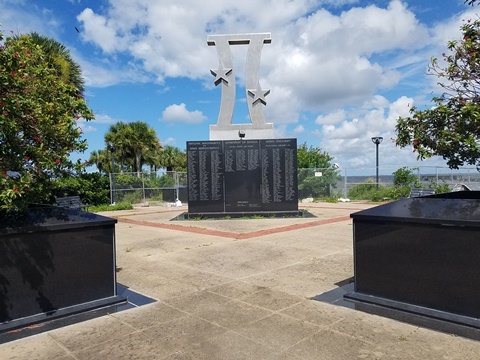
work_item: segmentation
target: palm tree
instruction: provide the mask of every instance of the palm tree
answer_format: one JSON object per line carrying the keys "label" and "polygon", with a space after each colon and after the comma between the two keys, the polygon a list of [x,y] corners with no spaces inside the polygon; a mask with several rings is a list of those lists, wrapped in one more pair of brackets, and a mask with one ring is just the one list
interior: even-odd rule
{"label": "palm tree", "polygon": [[[114,154],[116,162],[119,163],[120,173],[123,173],[126,166],[130,168],[133,164],[133,161],[131,161],[132,156],[132,152],[130,147],[129,130],[129,124],[124,122],[118,122],[115,124],[111,125],[108,131],[104,137],[106,143],[110,144],[115,146],[115,150]],[[110,151],[107,148],[106,151]]]}
{"label": "palm tree", "polygon": [[186,154],[179,149],[179,148],[168,145],[162,151],[161,164],[165,167],[167,171],[180,171],[186,169]]}
{"label": "palm tree", "polygon": [[89,164],[95,164],[97,168],[100,173],[103,172],[107,173],[111,172],[111,161],[109,161],[109,157],[107,152],[104,150],[99,150],[97,151],[93,151],[91,152],[89,160],[88,159]]}
{"label": "palm tree", "polygon": [[150,172],[156,172],[158,168],[160,168],[162,165],[161,166],[163,148],[161,146],[151,150],[147,151],[144,158],[145,159],[145,163],[150,166]]}
{"label": "palm tree", "polygon": [[159,139],[157,137],[154,129],[149,127],[145,122],[138,121],[129,124],[129,137],[130,147],[134,155],[135,162],[134,166],[138,176],[140,175],[145,158],[145,156],[149,151],[153,151],[161,147]]}
{"label": "palm tree", "polygon": [[64,45],[53,39],[39,34],[35,32],[33,32],[28,35],[34,43],[40,47],[48,58],[48,61],[57,71],[62,80],[68,82],[76,87],[78,96],[82,96],[84,89],[84,80],[81,74],[81,68],[72,58],[68,49]]}
{"label": "palm tree", "polygon": [[148,160],[148,164],[152,164],[153,160],[150,153],[161,149],[161,145],[154,129],[149,127],[145,122],[138,121],[130,123],[119,122],[111,126],[109,130],[105,135],[105,143],[115,145],[115,157],[120,163],[122,173],[125,163],[132,166],[133,171],[137,172],[137,175],[140,176],[143,164]]}

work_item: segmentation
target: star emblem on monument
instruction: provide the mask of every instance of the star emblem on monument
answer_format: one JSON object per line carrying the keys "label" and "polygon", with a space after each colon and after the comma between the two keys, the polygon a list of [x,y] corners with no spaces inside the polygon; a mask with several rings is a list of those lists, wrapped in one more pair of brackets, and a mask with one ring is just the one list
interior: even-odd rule
{"label": "star emblem on monument", "polygon": [[232,68],[223,68],[219,69],[212,69],[210,70],[211,74],[215,76],[216,77],[214,82],[216,86],[222,81],[228,84],[228,80],[227,78],[233,70]]}
{"label": "star emblem on monument", "polygon": [[251,104],[254,104],[259,101],[263,104],[266,105],[266,101],[265,98],[270,92],[270,90],[268,89],[262,89],[258,88],[256,89],[248,89],[248,94],[252,96],[253,96],[253,103]]}

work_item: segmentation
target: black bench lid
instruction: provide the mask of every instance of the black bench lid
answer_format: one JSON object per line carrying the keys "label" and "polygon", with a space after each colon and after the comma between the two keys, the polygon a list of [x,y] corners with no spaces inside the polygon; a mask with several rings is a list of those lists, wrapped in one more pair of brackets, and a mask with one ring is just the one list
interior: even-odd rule
{"label": "black bench lid", "polygon": [[63,208],[56,206],[37,206],[29,209],[21,213],[8,215],[0,218],[0,237],[6,235],[40,231],[52,231],[70,228],[70,229],[91,226],[97,226],[102,225],[115,224],[118,220],[103,216],[74,209]]}
{"label": "black bench lid", "polygon": [[433,223],[445,225],[468,226],[480,226],[480,192],[474,191],[461,192],[442,194],[420,197],[402,199],[351,214],[351,218],[361,220],[389,221],[419,223]]}

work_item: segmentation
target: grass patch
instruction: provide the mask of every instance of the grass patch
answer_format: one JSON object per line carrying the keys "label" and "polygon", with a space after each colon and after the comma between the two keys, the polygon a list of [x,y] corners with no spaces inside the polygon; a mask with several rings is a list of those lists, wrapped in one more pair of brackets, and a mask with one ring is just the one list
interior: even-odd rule
{"label": "grass patch", "polygon": [[120,203],[118,204],[112,205],[106,204],[93,206],[89,206],[88,211],[89,212],[94,212],[92,213],[99,212],[108,211],[129,210],[133,209],[133,205],[129,203]]}

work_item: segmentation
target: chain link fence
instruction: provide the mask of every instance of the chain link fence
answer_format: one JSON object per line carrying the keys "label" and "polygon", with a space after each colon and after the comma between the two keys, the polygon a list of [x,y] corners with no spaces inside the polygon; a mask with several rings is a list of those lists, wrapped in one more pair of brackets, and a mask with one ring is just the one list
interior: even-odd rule
{"label": "chain link fence", "polygon": [[111,203],[125,203],[151,205],[169,203],[174,203],[178,200],[187,203],[187,172],[163,171],[156,172],[126,173],[120,173],[110,174]]}
{"label": "chain link fence", "polygon": [[[459,189],[480,190],[480,174],[476,167],[465,167],[458,170],[454,170],[447,167],[433,166],[399,166],[388,165],[379,167],[379,174],[378,181],[379,185],[386,187],[394,187],[394,172],[401,168],[407,168],[417,177],[418,183],[421,187],[428,188],[433,188],[446,185],[451,190]],[[357,185],[368,183],[376,183],[376,166],[371,167],[353,167],[341,169],[340,175],[335,185],[337,192],[346,197],[350,189]]]}
{"label": "chain link fence", "polygon": [[[184,204],[188,203],[187,183],[187,172],[176,172],[158,171],[156,172],[128,173],[110,174],[111,203],[125,203],[151,205],[174,205],[178,200]],[[307,198],[348,197],[349,190],[356,185],[376,183],[376,166],[371,167],[325,168],[298,169],[298,195],[299,199]],[[434,187],[440,185],[447,185],[451,190],[461,187],[472,190],[480,190],[480,174],[475,167],[466,167],[459,170],[454,170],[444,167],[419,166],[417,167],[407,167],[417,178],[422,187]],[[393,187],[394,177],[393,173],[404,166],[380,166],[379,171],[378,184],[384,187]]]}

